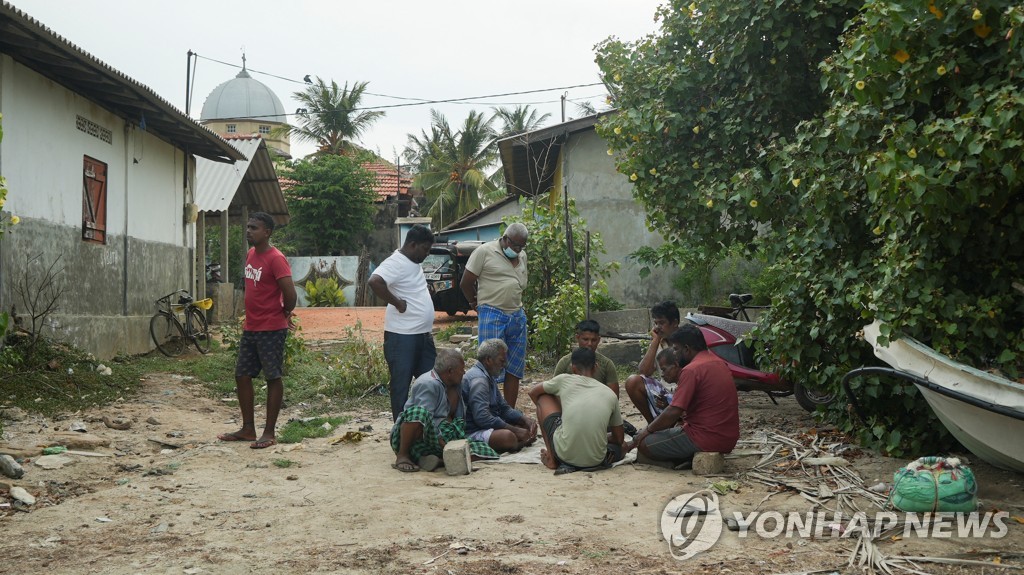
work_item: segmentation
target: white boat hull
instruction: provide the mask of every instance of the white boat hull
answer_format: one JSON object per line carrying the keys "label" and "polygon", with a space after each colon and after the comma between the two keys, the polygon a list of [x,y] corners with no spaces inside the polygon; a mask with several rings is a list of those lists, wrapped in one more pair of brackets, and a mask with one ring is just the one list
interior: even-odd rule
{"label": "white boat hull", "polygon": [[[945,427],[971,452],[995,466],[1024,473],[1024,385],[959,363],[910,338],[900,338],[883,347],[877,343],[881,323],[877,321],[865,327],[864,339],[873,345],[875,355],[896,369],[922,378],[951,394],[974,399],[970,402],[945,395],[941,392],[919,384],[918,389]],[[972,403],[990,404],[999,408],[1000,413]]]}

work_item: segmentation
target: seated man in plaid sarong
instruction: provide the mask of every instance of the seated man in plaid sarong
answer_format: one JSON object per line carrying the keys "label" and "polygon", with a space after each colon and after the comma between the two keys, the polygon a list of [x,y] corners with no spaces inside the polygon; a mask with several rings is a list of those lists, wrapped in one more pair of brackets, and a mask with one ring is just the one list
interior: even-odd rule
{"label": "seated man in plaid sarong", "polygon": [[[392,467],[403,472],[418,472],[426,456],[432,456],[432,470],[443,455],[444,446],[447,442],[460,439],[467,439],[465,431],[465,406],[461,393],[461,384],[465,371],[465,362],[459,351],[454,349],[440,349],[437,353],[434,369],[418,377],[410,388],[410,393],[403,412],[399,415],[391,431],[391,445],[397,456]],[[498,454],[485,442],[468,440],[473,459],[498,459]]]}

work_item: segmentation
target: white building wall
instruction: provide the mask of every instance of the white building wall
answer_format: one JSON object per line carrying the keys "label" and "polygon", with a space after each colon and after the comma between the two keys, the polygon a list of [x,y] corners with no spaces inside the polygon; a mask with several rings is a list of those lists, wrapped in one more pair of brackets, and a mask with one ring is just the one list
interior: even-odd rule
{"label": "white building wall", "polygon": [[[107,164],[107,236],[128,234],[138,239],[190,247],[192,242],[183,218],[184,195],[182,183],[184,154],[167,143],[126,123],[123,119],[5,56],[0,56],[0,109],[3,114],[2,170],[10,191],[5,209],[24,218],[36,218],[75,228],[82,226],[82,178],[83,156],[89,156]],[[110,132],[110,143],[76,128],[79,115]]]}

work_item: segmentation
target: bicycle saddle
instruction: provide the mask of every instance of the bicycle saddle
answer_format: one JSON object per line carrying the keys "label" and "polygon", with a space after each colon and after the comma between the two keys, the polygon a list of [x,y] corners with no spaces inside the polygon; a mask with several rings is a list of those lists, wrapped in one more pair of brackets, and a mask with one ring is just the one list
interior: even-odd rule
{"label": "bicycle saddle", "polygon": [[754,296],[748,293],[746,294],[730,294],[729,299],[731,304],[735,307],[746,304],[753,300]]}

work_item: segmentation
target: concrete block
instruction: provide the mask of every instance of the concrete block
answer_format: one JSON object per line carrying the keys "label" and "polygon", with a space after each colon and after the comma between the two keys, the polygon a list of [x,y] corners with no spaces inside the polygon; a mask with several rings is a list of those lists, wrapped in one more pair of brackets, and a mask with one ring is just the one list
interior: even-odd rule
{"label": "concrete block", "polygon": [[455,344],[462,343],[469,340],[473,339],[473,335],[463,334],[455,334],[450,336],[449,341],[450,343]]}
{"label": "concrete block", "polygon": [[602,336],[618,333],[643,334],[649,334],[652,327],[649,309],[643,308],[591,313],[591,318],[600,324]]}
{"label": "concrete block", "polygon": [[469,443],[465,440],[456,440],[447,443],[444,448],[443,453],[443,457],[446,473],[449,475],[469,475],[472,469],[471,454]]}
{"label": "concrete block", "polygon": [[604,355],[610,359],[617,365],[621,365],[638,364],[650,344],[650,340],[608,340],[601,343],[598,348],[598,352]]}
{"label": "concrete block", "polygon": [[705,475],[721,473],[724,468],[724,458],[722,454],[718,452],[699,452],[693,457],[692,469],[694,475]]}

